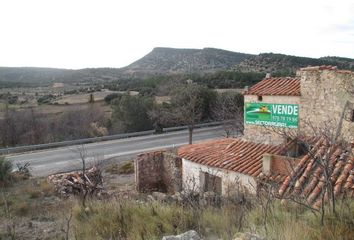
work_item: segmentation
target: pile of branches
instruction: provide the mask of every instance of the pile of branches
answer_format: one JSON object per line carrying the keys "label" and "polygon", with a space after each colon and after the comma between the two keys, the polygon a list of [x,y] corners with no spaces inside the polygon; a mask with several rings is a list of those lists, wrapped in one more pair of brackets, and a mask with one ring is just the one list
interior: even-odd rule
{"label": "pile of branches", "polygon": [[79,171],[64,173],[55,174],[48,176],[48,182],[53,184],[57,193],[63,197],[68,197],[71,195],[99,195],[103,192],[102,182],[103,184],[101,170],[95,166],[85,171]]}

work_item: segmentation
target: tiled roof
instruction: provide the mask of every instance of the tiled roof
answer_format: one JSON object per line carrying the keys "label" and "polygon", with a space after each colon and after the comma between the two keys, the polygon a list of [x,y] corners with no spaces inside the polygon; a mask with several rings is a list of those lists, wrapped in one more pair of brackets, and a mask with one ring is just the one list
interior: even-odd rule
{"label": "tiled roof", "polygon": [[260,95],[258,96],[267,95],[272,95],[293,96],[299,96],[301,95],[300,90],[300,79],[296,78],[284,77],[278,77],[276,78],[266,78],[261,81],[250,88],[245,94],[248,95]]}
{"label": "tiled roof", "polygon": [[[331,147],[325,139],[319,139],[315,144],[312,150],[300,160],[299,164],[294,169],[292,173],[284,180],[279,189],[279,195],[283,197],[286,196],[301,196],[305,198],[309,204],[317,208],[322,204],[321,192],[326,190],[324,189],[325,182],[325,177],[322,165],[320,164],[321,158],[322,160],[327,153],[330,157],[329,169],[333,169],[331,175],[331,179],[334,185],[334,193],[336,197],[346,194],[354,198],[354,158],[353,153],[354,147],[346,149],[342,146],[334,146],[330,152]],[[325,192],[325,200],[328,199],[328,194]]]}
{"label": "tiled roof", "polygon": [[262,144],[258,144],[240,139],[232,138],[226,138],[221,140],[211,141],[181,147],[178,151],[178,155],[188,160],[205,165],[238,172],[256,177],[262,172],[262,157],[264,153],[275,154],[281,154],[284,147]]}

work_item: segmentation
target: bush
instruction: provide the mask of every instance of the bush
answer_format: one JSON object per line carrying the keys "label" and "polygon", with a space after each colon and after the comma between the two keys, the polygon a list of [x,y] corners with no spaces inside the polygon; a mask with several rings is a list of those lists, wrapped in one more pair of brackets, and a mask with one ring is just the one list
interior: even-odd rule
{"label": "bush", "polygon": [[39,104],[46,104],[50,103],[54,98],[55,100],[55,96],[51,94],[47,95],[45,95],[38,98],[37,101]]}
{"label": "bush", "polygon": [[4,184],[8,183],[11,179],[12,166],[12,162],[8,160],[7,161],[4,157],[0,156],[0,184]]}
{"label": "bush", "polygon": [[33,186],[29,187],[28,186],[25,190],[27,194],[28,194],[30,199],[36,199],[40,197],[41,195],[41,191],[40,191]]}
{"label": "bush", "polygon": [[127,161],[120,164],[114,163],[110,165],[106,168],[106,172],[113,174],[130,174],[134,173],[134,162],[132,161]]}
{"label": "bush", "polygon": [[30,205],[26,202],[21,202],[13,206],[14,213],[18,216],[22,216],[21,217],[28,215],[30,211]]}
{"label": "bush", "polygon": [[153,129],[153,126],[148,114],[149,111],[151,111],[153,104],[152,98],[144,97],[137,95],[138,96],[123,95],[119,100],[115,99],[112,103],[112,120],[115,125],[118,126],[119,130],[123,132],[133,132],[149,130]]}
{"label": "bush", "polygon": [[110,104],[112,100],[119,98],[123,95],[119,93],[110,93],[112,94],[108,94],[104,99],[104,101],[108,104]]}

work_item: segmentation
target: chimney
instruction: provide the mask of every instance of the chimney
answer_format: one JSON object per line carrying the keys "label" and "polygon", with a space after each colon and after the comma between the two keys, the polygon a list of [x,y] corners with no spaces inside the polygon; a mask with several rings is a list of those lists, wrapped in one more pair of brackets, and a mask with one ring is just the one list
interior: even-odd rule
{"label": "chimney", "polygon": [[247,93],[249,89],[249,86],[245,86],[244,88],[244,92],[246,92]]}
{"label": "chimney", "polygon": [[265,79],[266,77],[266,79],[271,78],[271,73],[266,73]]}
{"label": "chimney", "polygon": [[266,175],[269,175],[271,173],[272,163],[273,156],[274,155],[265,153],[264,155],[263,153],[262,164],[262,173]]}

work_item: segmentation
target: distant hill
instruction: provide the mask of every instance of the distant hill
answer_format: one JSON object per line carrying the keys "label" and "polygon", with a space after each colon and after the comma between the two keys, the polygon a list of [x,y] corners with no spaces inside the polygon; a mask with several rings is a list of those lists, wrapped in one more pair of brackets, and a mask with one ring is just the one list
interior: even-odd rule
{"label": "distant hill", "polygon": [[337,66],[339,69],[343,69],[350,70],[354,71],[354,59],[337,57],[331,57],[313,58],[293,56],[281,54],[267,53],[263,53],[258,55],[253,56],[246,59],[240,63],[234,66],[233,70],[244,72],[255,72],[272,73],[276,75],[294,75],[299,68],[310,66],[329,65]]}
{"label": "distant hill", "polygon": [[[354,71],[354,59],[338,57],[330,57],[314,58],[291,56],[282,54],[266,53],[255,55],[228,51],[214,48],[194,49],[154,48],[150,53],[131,64],[123,68],[91,68],[76,70],[49,68],[15,67],[0,67],[0,87],[5,86],[12,86],[15,84],[34,84],[47,85],[55,82],[72,83],[94,83],[121,80],[127,81],[159,76],[173,75],[177,74],[182,75],[196,74],[202,77],[208,75],[211,84],[217,86],[218,77],[225,77],[219,80],[225,85],[230,78],[229,74],[225,73],[219,74],[219,72],[237,72],[251,73],[253,74],[242,76],[248,78],[256,73],[265,73],[269,72],[275,75],[289,76],[294,75],[297,69],[308,66],[325,65],[334,65],[341,69],[346,69]],[[234,82],[238,79],[233,76]]]}
{"label": "distant hill", "polygon": [[174,74],[197,73],[201,74],[212,73],[217,71],[230,69],[232,67],[253,55],[228,51],[214,48],[194,49],[157,48],[154,48],[152,51],[142,58],[122,69],[125,74]]}
{"label": "distant hill", "polygon": [[24,83],[27,84],[36,84],[41,85],[50,84],[56,82],[72,83],[73,82],[96,82],[101,81],[118,79],[120,75],[120,71],[118,69],[110,68],[90,68],[77,70],[73,70],[52,68],[46,68],[24,67],[0,67],[0,85],[3,84],[15,83],[20,84]]}

